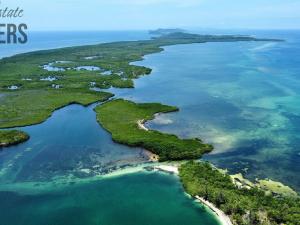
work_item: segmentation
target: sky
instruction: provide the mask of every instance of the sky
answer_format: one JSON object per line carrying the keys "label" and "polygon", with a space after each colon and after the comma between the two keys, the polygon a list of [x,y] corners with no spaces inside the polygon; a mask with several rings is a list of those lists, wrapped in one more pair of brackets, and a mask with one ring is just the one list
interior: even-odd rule
{"label": "sky", "polygon": [[[19,7],[24,9],[24,17],[20,19],[9,19],[12,23],[23,22],[27,23],[31,30],[143,30],[159,28],[211,28],[232,29],[236,28],[251,29],[300,29],[300,0],[251,0],[247,1],[239,0],[0,0],[0,10],[7,6],[12,8]],[[0,18],[0,23],[5,22],[5,19]]]}

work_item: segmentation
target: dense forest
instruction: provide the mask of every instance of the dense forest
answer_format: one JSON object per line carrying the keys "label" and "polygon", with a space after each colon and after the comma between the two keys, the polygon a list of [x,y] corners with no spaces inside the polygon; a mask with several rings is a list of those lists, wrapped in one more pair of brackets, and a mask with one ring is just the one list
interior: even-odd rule
{"label": "dense forest", "polygon": [[142,147],[158,155],[160,161],[191,159],[197,159],[205,153],[212,151],[213,147],[211,145],[203,143],[200,139],[181,139],[174,135],[160,132],[153,130],[147,130],[141,129],[138,125],[138,123],[153,119],[156,113],[164,113],[178,111],[178,107],[169,106],[156,103],[140,103],[140,104],[121,99],[117,99],[103,104],[96,107],[97,119],[102,126],[112,134],[113,140],[119,143],[129,145],[127,146]]}
{"label": "dense forest", "polygon": [[12,145],[18,144],[24,142],[29,139],[29,135],[22,131],[14,130],[0,130],[0,151],[2,147],[6,147]]}
{"label": "dense forest", "polygon": [[240,225],[258,224],[262,225],[272,224],[300,225],[300,198],[291,198],[280,196],[267,195],[265,192],[257,188],[237,188],[232,181],[231,177],[227,174],[225,174],[214,168],[209,163],[203,162],[196,162],[192,161],[184,164],[180,167],[180,177],[187,192],[193,196],[199,196],[213,203],[217,207],[229,215],[233,223]]}

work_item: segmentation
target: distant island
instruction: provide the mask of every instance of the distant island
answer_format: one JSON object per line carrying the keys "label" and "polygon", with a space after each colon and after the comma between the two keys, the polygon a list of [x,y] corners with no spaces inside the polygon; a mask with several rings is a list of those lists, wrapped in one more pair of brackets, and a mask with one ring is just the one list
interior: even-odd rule
{"label": "distant island", "polygon": [[155,30],[151,30],[150,29],[149,34],[154,35],[164,35],[168,34],[181,32],[182,33],[186,31],[184,30],[179,28],[175,28],[171,29],[173,28],[169,29],[171,28],[168,29],[160,28]]}

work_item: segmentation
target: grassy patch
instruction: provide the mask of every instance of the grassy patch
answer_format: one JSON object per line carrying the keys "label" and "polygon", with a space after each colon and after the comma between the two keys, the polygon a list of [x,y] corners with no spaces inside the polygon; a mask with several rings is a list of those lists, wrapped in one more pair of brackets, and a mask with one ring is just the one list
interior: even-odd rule
{"label": "grassy patch", "polygon": [[177,111],[179,108],[154,103],[136,104],[136,103],[120,99],[111,101],[99,106],[95,109],[99,123],[107,130],[111,133],[114,141],[131,146],[139,146],[151,151],[159,156],[160,161],[172,160],[193,159],[200,158],[203,154],[212,150],[212,145],[204,144],[198,139],[181,139],[174,135],[162,133],[157,131],[151,130],[147,131],[139,128],[138,121],[145,121],[153,119],[155,113],[163,113]]}
{"label": "grassy patch", "polygon": [[255,182],[252,182],[247,179],[246,180],[240,172],[239,174],[231,175],[230,176],[232,179],[235,185],[242,188],[250,188],[257,187],[262,190],[264,190],[267,194],[271,194],[275,196],[294,197],[298,195],[293,189],[279,182],[268,179],[260,180],[255,180]]}
{"label": "grassy patch", "polygon": [[193,196],[197,195],[211,202],[230,216],[234,224],[262,224],[283,224],[294,225],[299,224],[300,218],[300,198],[276,197],[267,194],[262,190],[255,187],[251,188],[238,188],[232,181],[229,175],[222,173],[207,163],[197,162],[189,162],[182,165],[179,170],[180,174],[180,177],[187,192]]}
{"label": "grassy patch", "polygon": [[266,180],[259,180],[259,184],[258,182],[257,186],[258,184],[260,188],[271,194],[276,195],[281,195],[289,197],[293,197],[297,196],[297,193],[292,189],[290,187],[283,184],[279,182],[268,179],[264,179]]}
{"label": "grassy patch", "polygon": [[21,143],[26,141],[29,139],[29,135],[24,132],[16,130],[0,130],[0,148],[3,147],[5,147]]}
{"label": "grassy patch", "polygon": [[77,90],[61,90],[32,90],[14,92],[8,93],[5,97],[0,99],[0,128],[22,126],[35,124],[40,123],[47,119],[51,115],[53,111],[57,109],[70,104],[75,103],[86,105],[90,104],[94,102],[106,100],[112,96],[112,94],[103,92],[89,92]]}

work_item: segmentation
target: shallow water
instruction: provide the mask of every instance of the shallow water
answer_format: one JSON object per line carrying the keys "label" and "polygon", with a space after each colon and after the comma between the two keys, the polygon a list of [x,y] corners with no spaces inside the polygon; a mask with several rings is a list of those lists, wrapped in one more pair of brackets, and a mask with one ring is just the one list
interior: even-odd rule
{"label": "shallow water", "polygon": [[96,116],[93,110],[95,104],[88,107],[84,107],[79,105],[72,105],[61,109],[57,111],[45,122],[41,124],[22,128],[20,128],[31,136],[30,140],[20,145],[7,148],[0,152],[0,182],[5,183],[25,181],[48,181],[53,179],[57,176],[62,176],[71,175],[77,177],[86,177],[106,173],[112,170],[129,165],[133,165],[146,162],[148,158],[144,151],[138,148],[132,148],[114,143],[111,139],[111,135],[106,132],[96,121]]}
{"label": "shallow water", "polygon": [[43,69],[48,71],[51,72],[56,72],[65,71],[65,69],[63,68],[51,66],[53,65],[53,63],[49,63],[49,64],[43,66]]}
{"label": "shallow water", "polygon": [[300,42],[300,32],[267,33],[261,36],[285,38],[286,42],[271,43],[261,42],[208,43],[204,44],[182,45],[166,47],[164,52],[147,56],[144,61],[136,63],[153,69],[152,75],[136,80],[136,89],[113,90],[118,96],[141,102],[159,102],[172,105],[179,106],[179,112],[159,116],[155,121],[146,124],[151,128],[167,132],[175,133],[183,137],[199,137],[215,146],[215,151],[204,158],[223,168],[227,168],[233,173],[241,172],[251,178],[270,178],[278,180],[290,185],[300,191],[300,151],[298,146],[300,142],[299,136],[300,112],[300,82],[299,78],[300,70]]}
{"label": "shallow water", "polygon": [[[112,142],[110,135],[96,123],[96,116],[93,110],[96,104],[87,107],[72,105],[58,110],[43,124],[20,128],[30,134],[31,138],[28,142],[0,151],[0,225],[34,225],[47,224],[56,225],[97,224],[106,225],[147,224],[151,225],[162,224],[191,224],[208,224],[215,225],[219,224],[215,215],[210,211],[186,196],[183,191],[181,184],[175,176],[153,172],[136,172],[132,166],[148,162],[148,157],[142,149],[126,147]],[[116,171],[116,175],[99,176],[121,168],[127,168],[129,175]],[[136,171],[142,171],[139,166]]]}
{"label": "shallow water", "polygon": [[80,185],[72,184],[63,189],[57,190],[53,189],[46,192],[34,194],[23,194],[12,192],[0,192],[0,212],[1,224],[6,225],[10,224],[19,225],[38,225],[42,224],[61,225],[80,225],[84,224],[93,225],[136,225],[134,224],[161,225],[180,225],[184,224],[195,225],[218,225],[219,223],[215,216],[183,194],[182,188],[177,178],[173,176],[156,173],[147,173],[143,172],[119,177],[84,183]]}
{"label": "shallow water", "polygon": [[74,69],[79,71],[82,70],[93,71],[97,71],[101,70],[99,67],[95,66],[81,66],[77,67]]}

